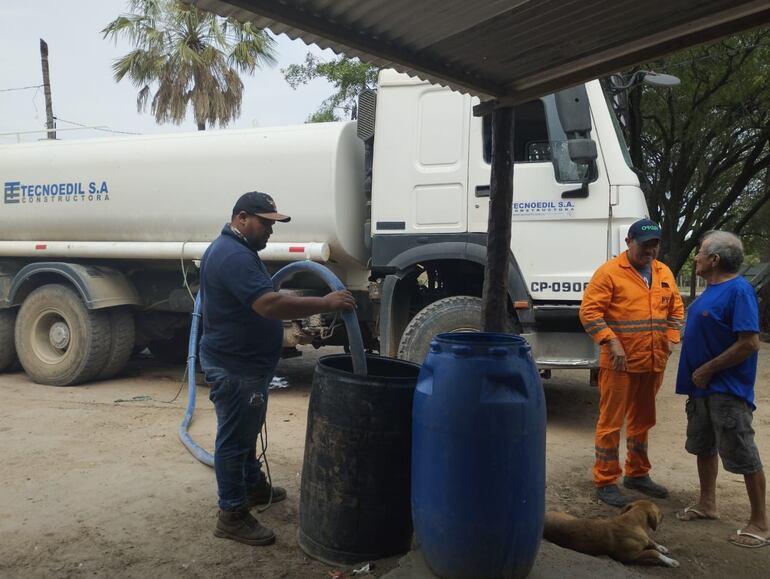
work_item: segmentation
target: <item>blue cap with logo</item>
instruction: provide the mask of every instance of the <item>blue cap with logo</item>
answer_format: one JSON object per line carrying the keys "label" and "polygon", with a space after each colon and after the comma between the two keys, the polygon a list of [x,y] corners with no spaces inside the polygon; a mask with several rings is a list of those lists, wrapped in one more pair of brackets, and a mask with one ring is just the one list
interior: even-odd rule
{"label": "blue cap with logo", "polygon": [[661,229],[659,225],[650,219],[641,219],[631,225],[628,231],[628,238],[636,241],[640,243],[655,239],[660,240],[662,237]]}

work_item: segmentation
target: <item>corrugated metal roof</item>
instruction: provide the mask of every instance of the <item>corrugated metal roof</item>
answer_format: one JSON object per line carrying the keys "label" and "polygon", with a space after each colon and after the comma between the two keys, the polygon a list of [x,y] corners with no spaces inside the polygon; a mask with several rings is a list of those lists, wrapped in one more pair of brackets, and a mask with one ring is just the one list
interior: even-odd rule
{"label": "corrugated metal roof", "polygon": [[388,67],[466,92],[517,102],[606,74],[685,47],[770,22],[770,0],[317,0],[184,0],[202,8],[243,21],[249,20],[262,28],[367,61],[379,67]]}

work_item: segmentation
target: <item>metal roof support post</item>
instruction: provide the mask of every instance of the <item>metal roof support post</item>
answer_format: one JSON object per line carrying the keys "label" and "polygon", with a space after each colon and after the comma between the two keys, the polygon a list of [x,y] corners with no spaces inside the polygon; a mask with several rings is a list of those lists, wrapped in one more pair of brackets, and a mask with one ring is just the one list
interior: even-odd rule
{"label": "metal roof support post", "polygon": [[482,303],[482,328],[488,332],[505,332],[507,327],[506,321],[509,315],[507,310],[508,294],[507,284],[511,235],[513,184],[513,149],[514,121],[513,106],[504,106],[493,110],[491,147],[492,153],[486,263]]}

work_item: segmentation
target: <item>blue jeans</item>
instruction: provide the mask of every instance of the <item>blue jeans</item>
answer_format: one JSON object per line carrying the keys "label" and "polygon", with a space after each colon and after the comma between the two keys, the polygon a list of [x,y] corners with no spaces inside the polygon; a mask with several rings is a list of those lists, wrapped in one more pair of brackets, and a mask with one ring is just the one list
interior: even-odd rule
{"label": "blue jeans", "polygon": [[214,403],[217,419],[217,428],[215,444],[214,465],[218,488],[219,508],[224,511],[235,511],[245,506],[247,499],[247,489],[259,486],[265,479],[256,451],[257,437],[265,421],[268,397],[268,388],[272,375],[245,376],[232,373],[216,365],[201,354],[200,359],[206,381],[211,387],[209,399]]}

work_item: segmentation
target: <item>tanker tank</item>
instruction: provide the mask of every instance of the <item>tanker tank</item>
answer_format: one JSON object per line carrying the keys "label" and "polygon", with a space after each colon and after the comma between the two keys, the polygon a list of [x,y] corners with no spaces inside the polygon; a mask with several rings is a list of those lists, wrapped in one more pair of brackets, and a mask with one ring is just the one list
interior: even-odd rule
{"label": "tanker tank", "polygon": [[239,194],[255,189],[268,192],[275,198],[280,211],[293,217],[291,222],[275,227],[270,243],[311,243],[328,244],[333,262],[366,264],[368,253],[363,240],[367,201],[364,191],[364,152],[353,122],[309,124],[275,128],[212,131],[145,136],[0,145],[0,177],[5,191],[0,211],[0,242],[113,242],[113,246],[126,242],[209,242],[219,234]]}

